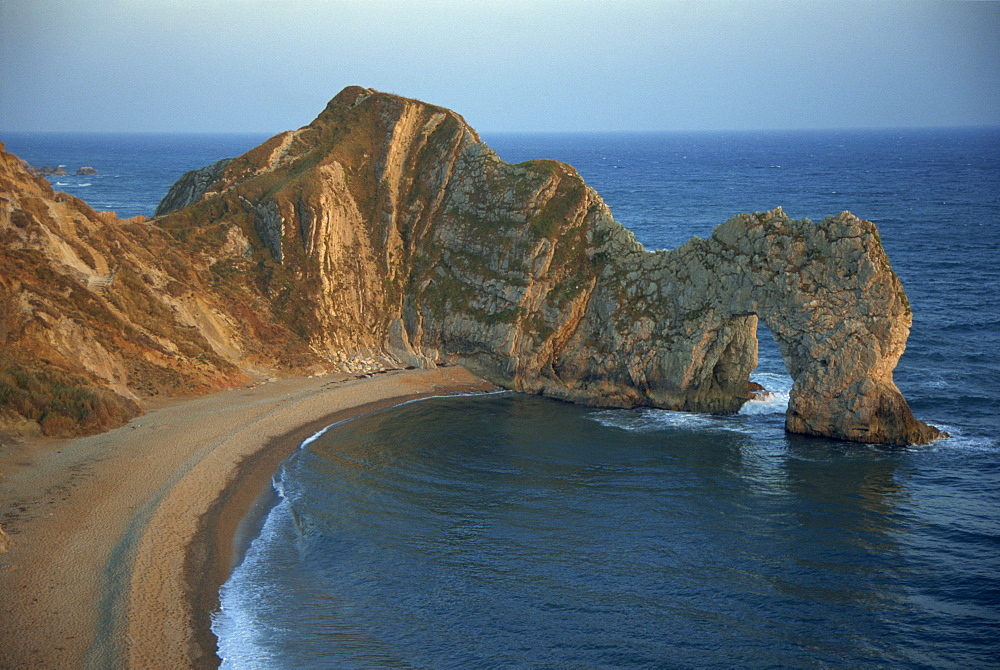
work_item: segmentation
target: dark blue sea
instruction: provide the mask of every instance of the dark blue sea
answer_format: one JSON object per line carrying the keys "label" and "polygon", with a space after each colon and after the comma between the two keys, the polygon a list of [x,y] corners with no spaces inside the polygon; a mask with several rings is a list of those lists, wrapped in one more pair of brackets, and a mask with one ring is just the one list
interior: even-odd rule
{"label": "dark blue sea", "polygon": [[[913,329],[895,378],[917,416],[954,435],[927,447],[891,448],[788,435],[781,428],[790,380],[767,332],[761,332],[761,363],[754,377],[778,393],[767,402],[749,403],[738,415],[722,417],[650,410],[598,410],[509,393],[419,401],[334,426],[299,449],[275,475],[275,504],[222,592],[222,610],[213,620],[225,668],[610,668],[737,667],[1000,668],[1000,129],[949,130],[575,135],[495,135],[483,137],[508,162],[550,157],[572,163],[647,248],[672,248],[741,212],[783,208],[790,216],[816,219],[845,210],[875,222],[914,311]],[[261,136],[9,136],[0,141],[35,165],[94,166],[100,178],[50,178],[98,208],[148,215],[179,174],[253,147]]]}

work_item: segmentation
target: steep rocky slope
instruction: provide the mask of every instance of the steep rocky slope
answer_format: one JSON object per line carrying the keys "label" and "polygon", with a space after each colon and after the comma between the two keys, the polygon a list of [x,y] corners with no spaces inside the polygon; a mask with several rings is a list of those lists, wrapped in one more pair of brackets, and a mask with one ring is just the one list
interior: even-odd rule
{"label": "steep rocky slope", "polygon": [[[63,263],[60,282],[69,286],[71,269],[98,275],[119,262],[116,283],[103,292],[71,286],[89,302],[118,308],[92,317],[111,330],[134,327],[138,299],[122,307],[117,277],[125,276],[150,305],[162,307],[143,332],[159,324],[157,345],[134,351],[123,344],[108,355],[150,361],[204,385],[230,383],[248,369],[335,367],[373,356],[392,366],[459,363],[506,387],[596,405],[622,407],[640,405],[708,412],[734,412],[747,399],[747,379],[756,362],[756,324],[762,318],[778,339],[794,382],[786,425],[793,432],[895,444],[927,442],[939,434],[913,417],[891,378],[909,331],[910,309],[871,224],[845,213],[818,223],[791,220],[779,211],[734,217],[706,240],[694,239],[676,250],[648,252],[612,216],[600,198],[571,167],[549,160],[506,165],[454,111],[354,86],[344,89],[310,125],[278,135],[244,155],[185,176],[148,223],[79,225],[70,236],[65,225],[45,224],[62,243],[37,253],[53,259],[82,237],[98,252]],[[127,395],[146,374],[101,374],[77,360],[98,383]],[[11,222],[25,206],[17,201],[0,224],[24,248],[42,249]],[[7,288],[23,305],[24,288]],[[189,350],[173,345],[182,334]]]}
{"label": "steep rocky slope", "polygon": [[46,180],[29,174],[19,160],[0,147],[0,433],[64,435],[92,433],[120,424],[140,412],[139,398],[164,394],[185,395],[245,383],[255,369],[297,368],[311,359],[303,343],[271,319],[257,316],[262,305],[228,298],[215,288],[219,281],[210,271],[208,257],[190,252],[157,227],[136,219],[118,220],[110,213],[97,213],[76,197],[54,192]]}
{"label": "steep rocky slope", "polygon": [[159,216],[182,208],[196,201],[202,197],[210,185],[217,180],[231,159],[223,159],[211,165],[185,173],[169,190],[156,209],[155,216]]}
{"label": "steep rocky slope", "polygon": [[519,390],[604,406],[646,405],[696,411],[733,412],[747,399],[747,378],[756,363],[756,320],[763,318],[777,338],[795,384],[787,417],[789,431],[855,440],[891,443],[927,442],[937,431],[915,420],[891,378],[903,349],[910,325],[909,306],[872,225],[845,213],[818,223],[790,220],[780,211],[735,217],[704,240],[695,239],[675,251],[646,252],[612,217],[606,206],[570,166],[551,161],[504,164],[453,111],[353,86],[340,93],[311,125],[279,135],[228,165],[194,205],[159,221],[164,230],[193,231],[204,222],[260,240],[267,259],[228,258],[233,275],[253,274],[253,262],[285,320],[296,324],[315,350],[327,356],[360,350],[387,351],[408,364],[460,363],[495,382]]}

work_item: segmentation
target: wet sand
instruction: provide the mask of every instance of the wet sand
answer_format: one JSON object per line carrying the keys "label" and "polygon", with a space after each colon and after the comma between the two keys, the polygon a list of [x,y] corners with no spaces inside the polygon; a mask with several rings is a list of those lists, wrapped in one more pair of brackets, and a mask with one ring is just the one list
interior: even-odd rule
{"label": "wet sand", "polygon": [[328,424],[417,397],[490,389],[489,385],[457,366],[432,370],[396,371],[361,380],[332,377],[296,378],[165,404],[117,430],[81,439],[37,441],[0,450],[0,519],[14,544],[0,558],[0,668],[132,667],[137,668],[214,667],[218,662],[208,616],[218,607],[217,590],[228,574],[236,528],[264,491],[277,467],[305,438]]}

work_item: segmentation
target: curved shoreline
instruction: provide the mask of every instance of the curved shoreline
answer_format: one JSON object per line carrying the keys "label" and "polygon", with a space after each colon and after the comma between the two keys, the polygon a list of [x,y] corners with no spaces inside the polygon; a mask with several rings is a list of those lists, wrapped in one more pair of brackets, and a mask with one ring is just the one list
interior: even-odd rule
{"label": "curved shoreline", "polygon": [[[263,522],[274,499],[270,487],[273,476],[282,462],[294,453],[306,439],[329,426],[376,411],[390,408],[415,399],[442,395],[442,393],[395,396],[336,412],[270,440],[265,448],[240,463],[238,471],[220,497],[216,499],[200,520],[198,531],[188,545],[184,571],[188,598],[193,608],[193,632],[198,651],[196,660],[206,658],[209,662],[202,667],[217,667],[221,659],[216,656],[217,640],[211,629],[211,614],[219,610],[219,590],[228,578],[239,557],[240,550],[236,546],[237,534],[248,514],[259,513]],[[248,536],[246,549],[254,538]],[[455,387],[450,393],[465,390]],[[262,509],[254,510],[260,504]]]}
{"label": "curved shoreline", "polygon": [[210,612],[218,608],[218,587],[228,578],[236,529],[279,465],[304,439],[332,423],[411,399],[493,388],[461,367],[450,367],[433,370],[396,371],[366,379],[294,378],[167,404],[114,431],[77,440],[39,442],[0,450],[0,508],[14,544],[0,560],[0,667],[216,667],[216,641],[209,628]]}

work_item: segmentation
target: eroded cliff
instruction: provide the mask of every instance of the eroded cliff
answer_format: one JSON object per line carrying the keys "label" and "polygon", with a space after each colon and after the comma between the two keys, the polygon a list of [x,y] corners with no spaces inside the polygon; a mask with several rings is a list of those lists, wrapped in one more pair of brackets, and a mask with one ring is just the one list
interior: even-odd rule
{"label": "eroded cliff", "polygon": [[[265,315],[268,306],[248,295],[232,296],[217,287],[225,282],[211,272],[209,254],[194,253],[145,219],[118,220],[112,212],[96,212],[78,198],[54,191],[45,179],[29,174],[20,161],[0,147],[0,434],[66,436],[100,431],[120,424],[142,411],[137,401],[149,396],[194,394],[244,383],[259,371],[269,374],[285,369],[300,370],[315,359],[298,337]],[[234,232],[229,239],[235,249],[249,248],[250,242]]]}
{"label": "eroded cliff", "polygon": [[707,240],[695,239],[673,251],[647,252],[614,218],[596,193],[567,165],[545,160],[512,165],[502,162],[453,111],[353,86],[340,93],[311,125],[279,135],[229,164],[195,205],[161,219],[160,225],[179,234],[207,224],[257,238],[267,258],[228,258],[234,276],[257,273],[282,318],[295,323],[315,351],[327,357],[355,351],[386,351],[407,364],[460,363],[501,385],[594,405],[625,407],[637,405],[710,412],[735,412],[746,399],[748,375],[756,364],[756,324],[763,318],[778,340],[794,383],[786,425],[793,432],[891,444],[924,443],[939,435],[936,430],[914,419],[891,378],[910,328],[910,311],[899,280],[892,271],[874,226],[845,213],[818,223],[790,220],[780,210],[732,218]]}
{"label": "eroded cliff", "polygon": [[[151,221],[124,223],[93,213],[81,202],[51,191],[25,173],[4,184],[0,231],[6,237],[4,263],[15,269],[0,282],[9,342],[20,352],[43,340],[63,359],[47,359],[125,397],[191,384],[207,387],[236,383],[249,372],[346,368],[364,357],[388,366],[459,363],[502,386],[598,406],[647,406],[709,412],[734,412],[747,399],[747,379],[756,362],[756,326],[762,318],[778,340],[794,385],[785,425],[794,432],[889,444],[924,443],[940,434],[914,418],[891,378],[911,325],[909,305],[871,224],[845,213],[818,223],[788,219],[781,210],[734,217],[705,240],[694,239],[676,250],[648,252],[613,218],[606,205],[569,165],[544,160],[512,165],[502,162],[454,111],[354,86],[344,89],[309,126],[277,135],[247,154],[185,176]],[[177,382],[141,389],[164,370]],[[108,276],[117,268],[115,283],[100,287],[87,278]],[[87,360],[67,344],[86,341]],[[17,172],[11,156],[4,174]]]}

